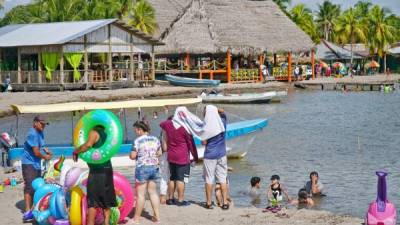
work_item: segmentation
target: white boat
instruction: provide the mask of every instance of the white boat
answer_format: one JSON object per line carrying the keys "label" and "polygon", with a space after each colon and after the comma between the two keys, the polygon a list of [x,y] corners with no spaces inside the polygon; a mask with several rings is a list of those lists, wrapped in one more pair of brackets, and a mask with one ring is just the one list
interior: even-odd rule
{"label": "white boat", "polygon": [[[282,92],[272,91],[268,91],[270,92],[257,93],[253,93],[233,94],[224,95],[222,94],[214,94],[204,95],[198,96],[202,98],[203,103],[215,103],[236,104],[241,104],[262,103],[268,103],[275,98],[279,98],[285,94]],[[285,92],[287,96],[287,92],[285,91]]]}

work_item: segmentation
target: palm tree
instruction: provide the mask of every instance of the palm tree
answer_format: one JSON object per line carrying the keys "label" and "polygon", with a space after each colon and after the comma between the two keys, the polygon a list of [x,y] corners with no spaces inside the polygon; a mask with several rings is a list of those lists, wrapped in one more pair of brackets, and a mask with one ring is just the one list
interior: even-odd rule
{"label": "palm tree", "polygon": [[47,19],[47,22],[53,22],[68,21],[79,20],[80,18],[81,13],[84,8],[86,1],[84,0],[37,0],[38,3],[43,5],[43,7],[44,11],[42,13],[46,14]]}
{"label": "palm tree", "polygon": [[322,35],[324,39],[329,41],[332,40],[332,32],[334,31],[335,23],[336,18],[339,17],[341,11],[340,6],[332,3],[328,0],[325,0],[322,4],[318,4],[318,9],[316,17],[317,26],[319,31],[324,34]]}
{"label": "palm tree", "polygon": [[289,14],[293,22],[294,22],[306,33],[312,38],[315,43],[319,42],[319,38],[317,32],[313,19],[312,13],[310,9],[308,8],[303,4],[298,4],[290,10]]}
{"label": "palm tree", "polygon": [[354,8],[358,17],[363,18],[367,17],[370,9],[372,5],[372,3],[370,2],[362,1],[358,1],[354,6]]}
{"label": "palm tree", "polygon": [[147,34],[154,34],[158,28],[158,27],[155,16],[155,11],[153,7],[149,4],[147,0],[140,0],[136,1],[128,17],[128,23],[133,26]]}
{"label": "palm tree", "polygon": [[287,9],[291,2],[291,0],[273,0],[273,2],[275,2],[284,13],[288,15]]}
{"label": "palm tree", "polygon": [[376,4],[370,11],[368,15],[368,19],[369,35],[368,43],[370,47],[370,49],[377,52],[379,57],[384,58],[384,70],[386,73],[386,53],[390,45],[396,41],[396,36],[398,32],[395,27],[390,24],[390,18],[388,15],[388,10],[380,7]]}
{"label": "palm tree", "polygon": [[363,41],[367,40],[366,39],[365,28],[365,24],[362,23],[362,20],[357,17],[355,10],[352,7],[347,10],[338,18],[335,29],[337,41],[341,43],[349,43],[350,41],[351,47],[351,57],[350,66],[352,69],[353,61],[353,45],[357,39]]}

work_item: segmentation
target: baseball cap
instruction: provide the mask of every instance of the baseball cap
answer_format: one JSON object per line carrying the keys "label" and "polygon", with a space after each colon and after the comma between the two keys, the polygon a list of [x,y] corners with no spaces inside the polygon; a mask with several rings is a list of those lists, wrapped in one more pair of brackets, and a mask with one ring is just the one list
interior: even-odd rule
{"label": "baseball cap", "polygon": [[34,122],[38,122],[42,123],[46,125],[50,125],[48,124],[50,123],[46,122],[46,118],[42,117],[44,116],[36,115],[33,120]]}

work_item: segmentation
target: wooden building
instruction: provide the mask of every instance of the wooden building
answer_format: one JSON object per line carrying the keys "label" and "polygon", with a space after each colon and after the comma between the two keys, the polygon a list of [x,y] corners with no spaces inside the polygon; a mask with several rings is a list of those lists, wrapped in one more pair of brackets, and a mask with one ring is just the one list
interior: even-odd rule
{"label": "wooden building", "polygon": [[[66,90],[97,88],[116,88],[147,84],[154,80],[154,46],[163,44],[156,39],[115,19],[69,22],[10,25],[0,28],[0,52],[1,60],[0,83],[9,78],[14,90]],[[141,59],[144,54],[146,59]]]}
{"label": "wooden building", "polygon": [[261,64],[265,64],[266,58],[270,58],[269,63],[277,68],[279,64],[277,55],[284,56],[288,63],[286,73],[276,78],[283,80],[291,80],[292,68],[292,55],[307,52],[311,61],[314,62],[313,41],[301,29],[286,16],[272,0],[257,1],[245,0],[178,0],[174,1],[156,0],[148,0],[154,6],[160,30],[157,35],[166,45],[155,47],[156,59],[156,74],[179,74],[183,76],[196,76],[200,78],[216,78],[228,82],[256,82],[261,80]]}

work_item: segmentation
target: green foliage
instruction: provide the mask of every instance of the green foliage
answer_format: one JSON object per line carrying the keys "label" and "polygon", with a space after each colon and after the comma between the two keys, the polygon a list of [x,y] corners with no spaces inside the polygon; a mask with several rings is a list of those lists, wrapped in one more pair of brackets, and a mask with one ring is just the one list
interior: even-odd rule
{"label": "green foliage", "polygon": [[0,22],[0,26],[11,24],[28,23],[53,22],[88,20],[116,18],[129,21],[131,24],[145,32],[151,34],[155,32],[158,27],[155,18],[155,12],[153,7],[145,0],[36,0],[31,4],[18,6],[7,12]]}
{"label": "green foliage", "polygon": [[299,4],[292,8],[289,13],[292,20],[294,22],[306,33],[311,37],[314,42],[319,42],[319,37],[313,18],[311,10],[308,8],[303,4]]}
{"label": "green foliage", "polygon": [[335,22],[338,17],[340,16],[341,12],[340,5],[338,5],[334,4],[327,0],[325,0],[322,4],[318,4],[318,10],[316,13],[316,18],[315,20],[316,26],[320,34],[320,37],[322,37],[326,40],[331,41],[333,38],[335,26]]}

